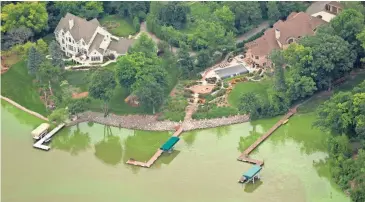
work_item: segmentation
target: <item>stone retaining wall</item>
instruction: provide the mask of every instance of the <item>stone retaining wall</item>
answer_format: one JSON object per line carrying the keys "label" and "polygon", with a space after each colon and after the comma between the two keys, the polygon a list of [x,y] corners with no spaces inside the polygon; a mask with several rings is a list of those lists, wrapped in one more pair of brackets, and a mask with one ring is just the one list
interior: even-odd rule
{"label": "stone retaining wall", "polygon": [[158,121],[155,116],[149,115],[130,115],[122,116],[111,114],[106,117],[101,113],[88,111],[78,115],[78,119],[67,124],[67,126],[72,126],[84,122],[93,122],[105,125],[130,129],[142,130],[153,131],[168,131],[175,130],[176,126],[183,124],[184,131],[188,131],[198,129],[212,128],[222,126],[234,124],[241,123],[249,121],[249,117],[246,115],[239,115],[228,117],[218,118],[214,119],[200,120],[193,120],[187,121],[183,123],[170,121]]}

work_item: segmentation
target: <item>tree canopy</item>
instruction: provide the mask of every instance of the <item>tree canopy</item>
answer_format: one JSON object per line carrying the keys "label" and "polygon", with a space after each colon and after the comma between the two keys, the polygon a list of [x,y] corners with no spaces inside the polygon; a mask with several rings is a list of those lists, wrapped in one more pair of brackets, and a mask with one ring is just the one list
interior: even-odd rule
{"label": "tree canopy", "polygon": [[2,20],[1,31],[3,32],[7,32],[13,29],[22,27],[23,26],[30,29],[35,33],[39,33],[44,30],[47,29],[48,15],[45,4],[38,2],[19,2],[15,4],[11,3],[6,5],[1,9],[1,16]]}

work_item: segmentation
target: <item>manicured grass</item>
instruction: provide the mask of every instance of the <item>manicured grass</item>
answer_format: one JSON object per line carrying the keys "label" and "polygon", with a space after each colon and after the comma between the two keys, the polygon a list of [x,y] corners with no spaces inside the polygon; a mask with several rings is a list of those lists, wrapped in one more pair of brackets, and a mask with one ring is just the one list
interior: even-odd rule
{"label": "manicured grass", "polygon": [[89,75],[92,73],[89,71],[66,71],[64,75],[65,79],[67,80],[69,84],[75,87],[80,88],[81,92],[82,90],[83,92],[88,90],[88,81]]}
{"label": "manicured grass", "polygon": [[259,82],[251,82],[253,81],[247,82],[237,83],[232,90],[228,97],[228,101],[233,107],[237,107],[239,103],[240,98],[242,95],[242,94],[250,92],[255,92],[261,95],[265,98],[267,98],[267,88],[268,90],[271,84],[271,80],[267,79],[266,79]]}
{"label": "manicured grass", "polygon": [[113,34],[120,37],[127,37],[136,33],[136,31],[131,22],[129,19],[122,18],[116,15],[109,15],[100,19],[100,22],[102,26],[103,26],[109,31]]}
{"label": "manicured grass", "polygon": [[20,61],[11,67],[5,74],[1,75],[1,95],[2,95],[11,99],[23,106],[31,110],[44,115],[48,114],[44,104],[41,102],[39,94],[38,94],[36,85],[33,82],[33,78],[28,73],[25,61]]}

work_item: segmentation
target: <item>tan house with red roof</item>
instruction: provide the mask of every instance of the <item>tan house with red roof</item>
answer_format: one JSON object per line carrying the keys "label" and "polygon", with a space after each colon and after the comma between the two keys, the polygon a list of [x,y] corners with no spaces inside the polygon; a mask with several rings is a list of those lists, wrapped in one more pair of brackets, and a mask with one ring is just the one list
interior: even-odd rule
{"label": "tan house with red roof", "polygon": [[315,17],[303,12],[298,13],[294,12],[288,16],[286,21],[279,20],[272,26],[274,27],[265,31],[263,36],[253,41],[246,44],[245,47],[246,47],[245,60],[248,64],[252,64],[254,66],[259,66],[263,67],[267,66],[271,66],[271,62],[268,57],[272,50],[277,49],[286,49],[291,43],[295,42],[300,38],[304,36],[309,36],[314,35],[317,27],[327,22],[319,18]]}

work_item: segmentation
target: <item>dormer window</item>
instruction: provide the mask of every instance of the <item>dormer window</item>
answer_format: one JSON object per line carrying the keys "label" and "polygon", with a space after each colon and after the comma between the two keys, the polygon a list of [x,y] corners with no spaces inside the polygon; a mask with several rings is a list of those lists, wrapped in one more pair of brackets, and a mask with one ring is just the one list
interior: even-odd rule
{"label": "dormer window", "polygon": [[288,39],[287,43],[290,44],[294,42],[296,40],[293,38],[289,38],[291,39]]}

